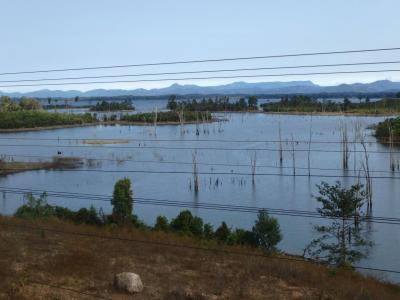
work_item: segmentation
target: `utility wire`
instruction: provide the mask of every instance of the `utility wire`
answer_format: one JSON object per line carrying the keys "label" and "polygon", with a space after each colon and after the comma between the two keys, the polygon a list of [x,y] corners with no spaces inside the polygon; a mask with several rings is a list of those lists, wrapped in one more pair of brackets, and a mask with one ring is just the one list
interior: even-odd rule
{"label": "utility wire", "polygon": [[[0,144],[0,147],[25,147],[64,148],[82,148],[107,149],[147,149],[180,150],[201,150],[224,151],[269,151],[276,152],[280,151],[287,152],[312,152],[335,153],[342,153],[342,150],[316,149],[286,149],[260,148],[231,148],[209,147],[180,147],[158,146],[123,146],[101,145],[90,145],[92,144],[84,145],[56,145],[34,144]],[[367,153],[369,154],[371,153],[390,154],[397,153],[392,151],[378,151],[368,150]],[[365,153],[365,150],[349,150],[349,152],[354,153]]]}
{"label": "utility wire", "polygon": [[[197,172],[198,175],[226,175],[249,176],[267,176],[290,177],[303,177],[344,178],[354,178],[359,179],[363,176],[353,175],[348,175],[314,174],[293,174],[271,173],[260,173],[260,172],[253,174],[254,173],[238,172]],[[151,174],[165,174],[170,175],[175,174],[188,174],[192,175],[194,173],[191,171],[162,171],[140,170],[114,170],[92,169],[59,169],[57,167],[53,168],[58,172],[72,172],[105,173],[128,173]],[[369,176],[369,178],[374,179],[400,179],[400,176]],[[1,168],[0,171],[21,171],[21,168]]]}
{"label": "utility wire", "polygon": [[7,75],[27,74],[40,73],[62,72],[73,71],[89,70],[108,69],[121,68],[140,67],[183,64],[202,63],[214,62],[233,61],[249,60],[268,59],[290,57],[312,56],[340,54],[359,53],[379,52],[394,51],[400,50],[400,47],[392,47],[390,48],[359,49],[353,50],[332,51],[322,52],[294,53],[288,54],[267,55],[261,56],[236,57],[230,58],[217,58],[213,59],[191,60],[170,61],[160,62],[153,62],[137,64],[110,65],[108,66],[93,66],[87,67],[67,68],[51,69],[37,70],[31,70],[11,72],[6,72],[0,73],[0,76]]}
{"label": "utility wire", "polygon": [[[167,164],[184,165],[193,166],[193,162],[176,161],[156,160],[139,160],[126,158],[122,159],[103,158],[95,157],[89,157],[73,156],[73,158],[89,161],[107,161],[119,163],[129,162],[136,163],[163,164]],[[249,168],[251,164],[238,164],[220,163],[216,163],[196,162],[197,165],[209,166],[214,167],[220,166],[225,167],[244,167]],[[330,168],[306,167],[296,166],[296,169],[305,170],[332,171],[358,172],[358,170],[345,170],[342,168]],[[33,158],[46,159],[54,159],[60,157],[54,156],[26,155],[19,155],[2,153],[1,155],[6,158],[11,157]],[[256,164],[256,169],[263,168],[286,169],[293,169],[293,167],[291,166],[265,165],[263,164]],[[396,174],[400,173],[399,171],[372,170],[371,169],[370,173],[379,173]],[[60,158],[69,158],[63,156]]]}
{"label": "utility wire", "polygon": [[[294,257],[282,256],[274,256],[263,254],[229,250],[218,248],[209,248],[179,244],[175,244],[158,241],[145,240],[129,238],[125,238],[117,236],[108,236],[96,234],[73,231],[70,231],[39,226],[33,226],[22,224],[13,224],[4,222],[0,222],[1,227],[2,226],[20,228],[28,230],[39,231],[45,231],[57,234],[71,235],[83,238],[91,238],[105,240],[109,240],[142,244],[184,249],[195,250],[210,252],[217,252],[227,254],[244,256],[249,257],[259,257],[267,259],[271,259],[291,261],[295,261],[305,263],[312,263],[336,267],[336,265],[325,261],[319,261],[303,258],[303,259]],[[353,268],[362,270],[382,272],[400,274],[400,271],[360,266],[353,266]]]}
{"label": "utility wire", "polygon": [[280,77],[287,76],[299,76],[322,75],[345,74],[375,73],[400,72],[400,69],[386,69],[382,70],[366,70],[346,71],[324,72],[297,73],[270,74],[246,75],[220,76],[196,77],[174,78],[152,79],[125,80],[105,81],[97,81],[75,82],[51,83],[25,84],[0,85],[0,88],[11,87],[21,87],[44,86],[51,86],[74,85],[101,84],[124,83],[154,82],[175,81],[199,80],[220,79],[248,78]]}
{"label": "utility wire", "polygon": [[188,71],[172,72],[144,73],[130,74],[105,75],[95,76],[64,77],[52,78],[29,79],[11,80],[0,80],[0,83],[7,83],[30,82],[50,81],[73,80],[91,79],[108,78],[138,77],[147,76],[152,76],[175,75],[191,74],[214,73],[228,72],[251,71],[271,70],[284,69],[293,69],[310,68],[331,67],[350,66],[373,65],[398,64],[400,63],[400,61],[387,61],[369,62],[347,63],[326,64],[308,65],[282,66],[266,67],[248,68],[221,69]]}
{"label": "utility wire", "polygon": [[[35,141],[99,141],[97,140],[106,141],[119,141],[148,142],[195,142],[230,143],[290,143],[292,142],[288,140],[240,140],[218,139],[157,139],[129,138],[63,138],[46,138],[34,137],[30,138],[24,137],[0,137],[0,140],[19,140],[26,141],[24,140]],[[337,141],[330,141],[312,140],[311,144],[343,144],[344,142],[339,140]],[[311,141],[305,140],[294,140],[295,143],[302,143],[309,144]],[[375,141],[365,141],[366,144],[382,144],[382,143]],[[361,141],[349,141],[345,144],[356,144],[361,143]]]}
{"label": "utility wire", "polygon": [[[274,208],[269,208],[235,205],[231,205],[219,204],[207,202],[195,203],[184,201],[176,201],[165,199],[135,197],[133,203],[163,206],[181,207],[190,208],[196,208],[212,210],[218,210],[234,212],[257,213],[261,211],[265,211],[273,215],[278,215],[300,217],[326,219],[341,219],[340,217],[326,216],[321,215],[317,212],[311,211]],[[31,194],[34,195],[41,195],[44,193],[50,197],[75,199],[105,202],[110,203],[112,196],[94,194],[80,193],[63,192],[44,190],[1,187],[0,188],[0,192],[21,195]],[[393,225],[400,225],[400,218],[375,216],[367,215],[363,216],[351,216],[345,219],[348,220],[353,221],[354,217],[358,217],[360,221],[365,222],[377,223]]]}

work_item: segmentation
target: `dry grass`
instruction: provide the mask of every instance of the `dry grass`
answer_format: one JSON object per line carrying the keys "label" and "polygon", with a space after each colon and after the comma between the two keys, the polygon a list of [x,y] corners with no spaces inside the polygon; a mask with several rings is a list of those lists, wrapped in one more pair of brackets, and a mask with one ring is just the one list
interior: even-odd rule
{"label": "dry grass", "polygon": [[[141,294],[135,295],[132,299],[326,299],[400,299],[400,287],[379,282],[350,271],[333,272],[324,267],[308,263],[229,254],[218,252],[163,246],[154,244],[102,239],[20,228],[0,225],[0,299],[91,299],[89,296],[40,284],[37,282],[55,285],[89,294],[115,299],[131,299],[130,296],[117,291],[112,287],[113,277],[116,273],[127,271],[138,273],[142,278],[145,288]],[[51,221],[43,223],[35,223],[2,217],[0,223],[22,224],[104,236],[116,236],[125,238],[184,245],[199,246],[200,242],[184,237],[157,232],[147,232],[134,229],[102,228]],[[217,245],[203,242],[201,247],[214,247]],[[239,251],[252,251],[237,247],[227,249]]]}
{"label": "dry grass", "polygon": [[99,145],[116,144],[125,144],[129,143],[129,140],[123,139],[118,139],[116,140],[86,140],[82,141],[82,144],[95,145]]}
{"label": "dry grass", "polygon": [[72,157],[54,157],[52,161],[38,162],[29,162],[7,161],[0,161],[0,175],[7,175],[26,171],[41,170],[65,169],[69,169],[77,167],[81,165],[82,163],[81,159]]}

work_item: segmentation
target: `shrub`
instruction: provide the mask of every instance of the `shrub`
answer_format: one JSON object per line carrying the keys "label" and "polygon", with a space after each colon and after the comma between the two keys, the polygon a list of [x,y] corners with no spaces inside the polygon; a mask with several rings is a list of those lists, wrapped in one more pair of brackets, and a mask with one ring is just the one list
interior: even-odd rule
{"label": "shrub", "polygon": [[222,222],[220,226],[216,230],[214,235],[217,240],[221,242],[227,242],[228,240],[229,235],[230,237],[231,231],[230,229],[225,222]]}
{"label": "shrub", "polygon": [[168,219],[164,216],[159,216],[156,218],[156,222],[154,228],[154,229],[159,231],[163,231],[165,232],[169,230],[169,224]]}
{"label": "shrub", "polygon": [[252,229],[253,234],[255,239],[255,244],[259,247],[264,249],[268,251],[275,250],[275,246],[281,241],[282,235],[280,231],[280,227],[278,222],[276,218],[271,217],[264,211],[259,211],[255,224]]}
{"label": "shrub", "polygon": [[198,237],[202,236],[203,232],[203,221],[201,218],[197,217],[193,217],[193,216],[189,210],[185,210],[181,212],[180,212],[178,216],[174,219],[171,222],[170,227],[172,230],[180,232],[186,234],[191,234]]}

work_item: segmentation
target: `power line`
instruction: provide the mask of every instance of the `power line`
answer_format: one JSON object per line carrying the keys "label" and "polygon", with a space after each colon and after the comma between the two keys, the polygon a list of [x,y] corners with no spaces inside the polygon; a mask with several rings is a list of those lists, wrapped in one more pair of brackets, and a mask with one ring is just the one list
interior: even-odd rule
{"label": "power line", "polygon": [[[44,138],[36,137],[32,138],[22,137],[0,137],[0,140],[18,140],[41,141],[99,141],[97,140],[106,141],[118,141],[125,140],[123,141],[146,142],[195,142],[230,143],[290,143],[290,140],[241,140],[219,139],[160,139],[158,138],[154,139],[132,138],[102,138],[98,139],[94,138]],[[312,140],[311,139],[311,144],[343,144],[344,142],[339,140],[337,141],[330,141]],[[309,144],[310,142],[309,140],[294,140],[295,143],[302,143]],[[346,144],[357,144],[362,142],[358,140],[356,141],[347,141]],[[366,144],[382,144],[382,143],[375,141],[365,141]]]}
{"label": "power line", "polygon": [[[122,146],[100,145],[56,145],[34,144],[0,144],[0,147],[42,147],[49,148],[47,147],[58,148],[83,148],[108,149],[148,149],[181,150],[201,150],[224,151],[268,151],[277,152],[281,151],[286,152],[312,152],[335,153],[342,153],[342,150],[316,149],[286,149],[260,148],[231,148],[209,147],[180,147],[158,146]],[[367,150],[367,154],[374,153],[384,154],[397,153],[392,151],[377,151]],[[365,153],[365,150],[349,150],[350,153]],[[291,140],[286,142],[291,143]]]}
{"label": "power line", "polygon": [[[265,211],[272,215],[290,216],[307,218],[330,219],[340,219],[340,217],[326,216],[321,216],[318,212],[301,210],[293,210],[277,208],[267,208],[250,206],[232,205],[219,204],[207,202],[195,203],[184,201],[177,201],[165,199],[135,197],[132,203],[136,203],[150,205],[192,208],[197,208],[211,210],[218,210],[234,212],[257,213],[261,211]],[[111,201],[112,196],[94,194],[80,193],[63,192],[44,190],[30,189],[14,188],[0,187],[0,191],[12,194],[24,195],[28,194],[39,195],[46,193],[46,196],[60,198],[76,199],[92,201],[109,202]],[[400,218],[387,217],[371,216],[367,215],[365,216],[356,216],[363,222],[367,222],[394,225],[400,225]],[[347,219],[352,221],[355,216],[351,216]]]}
{"label": "power line", "polygon": [[[212,252],[217,252],[227,254],[251,257],[258,257],[267,259],[271,259],[291,261],[295,261],[305,263],[311,263],[337,267],[337,265],[324,261],[318,261],[304,258],[302,259],[294,257],[282,256],[274,256],[263,254],[229,250],[218,248],[209,248],[179,244],[175,244],[158,241],[145,240],[129,238],[125,238],[117,236],[108,236],[96,234],[64,230],[38,226],[32,226],[24,224],[15,224],[0,222],[0,225],[4,226],[20,228],[28,230],[34,230],[45,231],[60,234],[78,236],[82,238],[92,238],[106,240],[111,240],[124,242],[137,243],[167,247]],[[400,271],[360,266],[353,266],[353,268],[363,270],[383,272],[400,274]]]}
{"label": "power line", "polygon": [[247,75],[221,76],[196,77],[174,78],[152,79],[125,80],[107,81],[97,81],[75,82],[51,83],[27,84],[0,85],[1,88],[10,87],[21,87],[44,86],[76,85],[99,84],[126,83],[153,82],[175,81],[198,80],[221,79],[248,78],[280,77],[287,76],[299,76],[322,75],[345,74],[375,73],[390,72],[400,72],[400,69],[386,69],[384,70],[368,70],[346,71],[324,72],[297,73],[271,74]]}
{"label": "power line", "polygon": [[325,67],[355,66],[368,65],[376,65],[395,64],[399,64],[400,61],[387,61],[369,62],[347,63],[326,64],[306,65],[284,66],[265,67],[251,68],[218,69],[206,70],[185,71],[175,72],[164,72],[148,73],[126,74],[111,75],[89,76],[69,77],[49,78],[31,79],[9,80],[0,80],[0,83],[7,83],[30,82],[50,81],[73,80],[91,79],[110,78],[137,77],[148,76],[178,75],[189,74],[215,73],[228,72],[251,71],[271,70],[286,69],[316,68]]}
{"label": "power line", "polygon": [[348,50],[336,51],[318,52],[298,53],[256,56],[242,57],[224,58],[206,59],[198,60],[184,60],[176,61],[154,62],[135,64],[112,65],[106,66],[94,66],[88,67],[66,68],[52,69],[38,70],[34,70],[11,72],[6,72],[0,73],[0,76],[7,75],[27,74],[40,73],[61,72],[74,71],[89,70],[108,69],[121,68],[140,67],[183,64],[202,63],[214,62],[233,61],[249,60],[268,59],[290,57],[312,56],[325,55],[340,54],[359,53],[378,52],[393,51],[400,50],[400,47],[393,47],[389,48],[382,48],[366,49]]}
{"label": "power line", "polygon": [[[256,172],[255,174],[251,173],[241,172],[197,172],[198,175],[226,175],[249,176],[267,176],[290,177],[303,177],[344,178],[354,178],[359,179],[364,177],[355,175],[342,175],[320,174],[293,174],[271,173],[264,173]],[[128,173],[151,174],[166,174],[170,175],[175,174],[188,174],[193,175],[193,171],[161,171],[139,170],[113,170],[91,169],[63,169],[53,168],[58,172],[78,172],[101,173]],[[400,176],[369,176],[369,178],[374,179],[400,179]],[[1,168],[0,171],[21,171],[21,168]]]}
{"label": "power line", "polygon": [[[159,164],[169,164],[184,165],[193,166],[193,162],[176,161],[156,160],[139,160],[126,158],[116,159],[109,158],[89,157],[73,156],[73,158],[82,159],[80,160],[108,161],[120,163],[125,162]],[[244,167],[249,168],[251,164],[238,164],[220,163],[216,163],[196,162],[197,165],[211,166],[214,167],[220,166],[225,167]],[[296,166],[296,169],[305,170],[331,171],[359,172],[357,170],[345,170],[342,168],[330,168],[306,167]],[[2,153],[1,155],[8,157],[38,158],[43,159],[54,159],[55,156],[26,155],[19,155]],[[256,169],[263,168],[286,169],[293,169],[293,167],[291,166],[265,165],[263,164],[256,164]],[[372,170],[371,170],[370,173],[377,173],[398,174],[399,171]]]}

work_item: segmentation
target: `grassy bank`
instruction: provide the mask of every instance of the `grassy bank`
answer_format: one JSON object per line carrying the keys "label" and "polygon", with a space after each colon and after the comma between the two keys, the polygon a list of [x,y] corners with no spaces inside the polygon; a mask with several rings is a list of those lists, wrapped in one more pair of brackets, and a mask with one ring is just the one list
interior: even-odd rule
{"label": "grassy bank", "polygon": [[286,97],[282,98],[279,102],[267,103],[261,105],[264,112],[282,113],[321,114],[343,114],[366,115],[391,115],[400,113],[400,99],[383,99],[378,101],[372,102],[353,103],[346,99],[341,103],[326,100],[321,102],[316,99],[306,96],[294,96],[290,98]]}
{"label": "grassy bank", "polygon": [[97,119],[89,114],[79,115],[71,114],[53,113],[40,110],[24,110],[20,111],[0,112],[0,129],[6,130],[11,129],[20,129],[35,128],[44,127],[63,126],[67,126],[89,124],[97,123]]}
{"label": "grassy bank", "polygon": [[[398,286],[382,283],[347,270],[332,270],[322,266],[298,261],[284,260],[285,256],[270,258],[256,257],[263,252],[238,246],[227,246],[212,242],[199,241],[193,238],[159,231],[145,231],[133,228],[100,227],[74,224],[55,220],[30,221],[13,218],[0,217],[0,237],[2,241],[0,245],[0,298],[27,299],[90,299],[85,293],[112,299],[127,299],[128,296],[117,291],[112,287],[113,277],[116,273],[127,271],[138,273],[142,278],[145,288],[137,297],[141,299],[386,299],[400,299],[400,290]],[[251,255],[228,254],[223,251],[234,252],[244,252]],[[169,245],[180,245],[185,247],[169,246]]]}
{"label": "grassy bank", "polygon": [[70,157],[54,157],[52,161],[42,162],[26,162],[8,161],[0,160],[0,176],[12,174],[26,171],[39,170],[47,170],[62,169],[66,169],[78,167],[81,163],[81,159]]}

